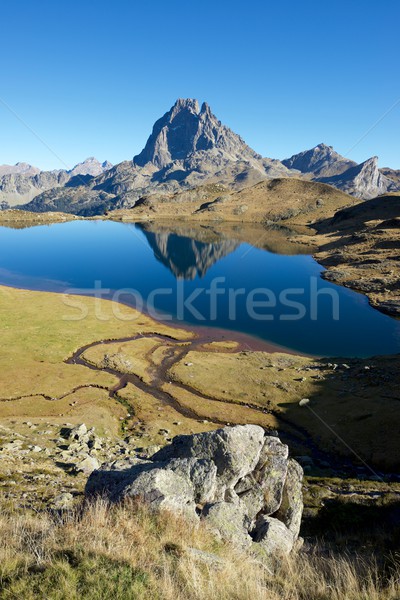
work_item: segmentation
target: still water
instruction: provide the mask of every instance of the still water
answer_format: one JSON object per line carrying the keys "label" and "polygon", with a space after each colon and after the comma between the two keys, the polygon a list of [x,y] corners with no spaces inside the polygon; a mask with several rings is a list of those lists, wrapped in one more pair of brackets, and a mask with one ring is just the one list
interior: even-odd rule
{"label": "still water", "polygon": [[[365,296],[320,279],[322,268],[309,254],[285,254],[285,244],[274,246],[275,252],[235,239],[234,231],[222,235],[190,229],[186,232],[159,231],[155,225],[137,225],[100,221],[76,221],[67,223],[21,229],[0,228],[0,284],[30,289],[83,294],[95,294],[130,304],[172,322],[214,327],[246,333],[284,348],[319,356],[362,357],[400,352],[400,322],[371,309]],[[277,232],[270,232],[275,241]]]}

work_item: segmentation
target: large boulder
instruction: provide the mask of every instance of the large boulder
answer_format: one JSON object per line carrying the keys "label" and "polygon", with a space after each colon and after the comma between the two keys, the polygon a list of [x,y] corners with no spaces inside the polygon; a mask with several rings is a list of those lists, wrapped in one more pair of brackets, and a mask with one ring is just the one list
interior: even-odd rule
{"label": "large boulder", "polygon": [[129,498],[141,499],[153,509],[163,509],[182,514],[192,519],[201,519],[222,538],[231,541],[241,548],[258,549],[255,553],[259,556],[285,555],[291,551],[298,537],[302,512],[302,470],[296,461],[288,458],[288,449],[277,437],[267,436],[261,427],[254,425],[239,425],[204,433],[175,437],[172,442],[147,459],[132,457],[106,464],[92,473],[87,482],[86,495],[101,494],[116,502]]}
{"label": "large boulder", "polygon": [[162,461],[171,458],[192,458],[211,460],[216,465],[218,486],[217,493],[222,499],[226,488],[234,487],[240,479],[253,471],[259,460],[264,441],[264,431],[261,427],[254,425],[242,425],[233,427],[227,427],[214,431],[191,435],[179,436],[174,438],[171,445],[162,449],[153,456],[153,460]]}

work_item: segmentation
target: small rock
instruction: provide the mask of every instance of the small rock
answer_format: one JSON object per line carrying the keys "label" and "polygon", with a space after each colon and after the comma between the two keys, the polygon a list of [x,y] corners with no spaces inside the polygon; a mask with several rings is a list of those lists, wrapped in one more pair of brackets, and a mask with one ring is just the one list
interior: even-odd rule
{"label": "small rock", "polygon": [[299,406],[303,406],[307,405],[310,401],[310,399],[306,398],[304,398],[300,400],[299,405]]}

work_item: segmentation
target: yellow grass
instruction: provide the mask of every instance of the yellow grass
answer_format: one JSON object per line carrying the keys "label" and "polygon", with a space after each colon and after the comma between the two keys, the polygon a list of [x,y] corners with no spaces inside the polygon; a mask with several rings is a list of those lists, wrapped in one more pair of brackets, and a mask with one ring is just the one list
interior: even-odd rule
{"label": "yellow grass", "polygon": [[[104,339],[116,339],[154,331],[162,334],[190,338],[190,333],[158,323],[132,309],[113,302],[85,297],[67,297],[57,294],[21,290],[0,286],[0,417],[26,417],[32,415],[54,417],[66,414],[71,421],[86,420],[92,425],[102,426],[106,419],[119,419],[121,409],[117,403],[108,400],[103,388],[107,390],[116,385],[119,380],[113,375],[64,362],[81,346]],[[75,400],[78,404],[71,410],[69,404]],[[83,388],[73,394],[76,387]],[[85,315],[81,320],[76,318]]]}
{"label": "yellow grass", "polygon": [[[42,598],[49,600],[109,600],[232,600],[396,600],[400,595],[399,572],[396,563],[386,578],[380,576],[374,559],[366,560],[354,554],[340,557],[329,555],[322,556],[316,551],[310,555],[300,555],[266,565],[256,562],[250,555],[219,542],[201,526],[194,526],[168,513],[150,514],[144,506],[131,503],[111,508],[101,499],[81,512],[69,513],[61,519],[44,515],[39,517],[4,515],[0,516],[0,599],[32,600]],[[210,562],[195,553],[193,549],[212,554],[214,562]]]}

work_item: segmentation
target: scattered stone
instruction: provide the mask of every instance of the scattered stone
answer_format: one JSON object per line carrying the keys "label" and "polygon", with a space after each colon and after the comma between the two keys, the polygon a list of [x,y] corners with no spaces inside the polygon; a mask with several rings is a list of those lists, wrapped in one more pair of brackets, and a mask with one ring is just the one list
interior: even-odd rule
{"label": "scattered stone", "polygon": [[75,471],[78,472],[83,472],[83,473],[88,475],[100,467],[100,465],[98,461],[95,457],[91,456],[87,456],[75,464]]}

